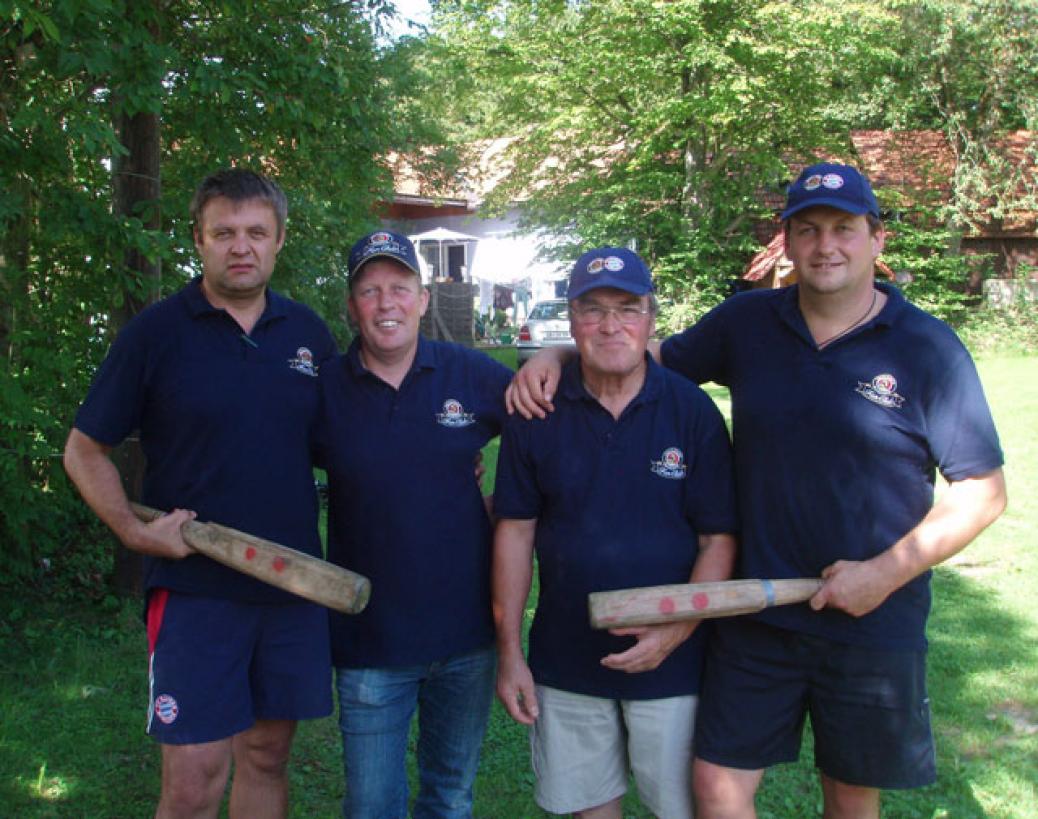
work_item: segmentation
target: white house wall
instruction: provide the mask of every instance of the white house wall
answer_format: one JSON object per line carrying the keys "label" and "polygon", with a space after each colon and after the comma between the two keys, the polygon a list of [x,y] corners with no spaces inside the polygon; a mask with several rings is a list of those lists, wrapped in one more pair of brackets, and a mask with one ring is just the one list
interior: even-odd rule
{"label": "white house wall", "polygon": [[[492,293],[492,286],[488,288],[482,283],[488,283],[512,286],[523,283],[529,286],[531,295],[530,303],[556,297],[555,282],[568,274],[568,266],[563,263],[538,261],[536,257],[542,241],[536,234],[517,234],[518,213],[511,209],[503,218],[485,219],[470,215],[440,216],[411,220],[389,220],[385,225],[409,236],[439,227],[445,228],[477,237],[478,241],[466,243],[467,277],[481,285],[481,294]],[[480,300],[489,302],[490,297],[483,295]]]}

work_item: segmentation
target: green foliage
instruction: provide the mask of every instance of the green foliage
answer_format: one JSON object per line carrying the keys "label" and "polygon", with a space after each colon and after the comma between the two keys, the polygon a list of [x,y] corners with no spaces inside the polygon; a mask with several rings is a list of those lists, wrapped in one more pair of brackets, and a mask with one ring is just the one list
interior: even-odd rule
{"label": "green foliage", "polygon": [[882,258],[895,272],[906,297],[921,308],[954,325],[961,323],[967,313],[969,302],[966,292],[966,284],[971,264],[983,264],[983,257],[967,257],[956,252],[953,233],[933,209],[918,208],[896,221],[886,223],[887,238]]}
{"label": "green foliage", "polygon": [[1001,223],[1012,211],[1038,209],[1033,168],[1034,154],[1023,162],[1005,151],[1001,141],[1009,131],[1038,128],[1038,40],[1033,36],[1038,20],[1038,2],[1031,0],[887,0],[882,5],[901,21],[894,33],[894,45],[900,57],[889,73],[872,86],[861,103],[865,127],[892,128],[928,128],[942,131],[955,155],[956,165],[950,179],[937,180],[950,186],[948,220],[958,230]]}
{"label": "green foliage", "polygon": [[[63,548],[83,525],[82,510],[61,473],[58,457],[76,407],[123,314],[147,300],[154,285],[126,262],[133,252],[162,266],[161,293],[171,293],[197,272],[186,206],[201,177],[222,166],[246,165],[277,177],[290,198],[289,234],[274,280],[275,288],[308,302],[326,316],[341,339],[347,338],[344,308],[346,254],[353,240],[377,221],[372,206],[392,189],[390,175],[376,160],[392,149],[436,139],[437,131],[406,96],[416,60],[377,45],[373,29],[391,7],[381,0],[358,3],[287,0],[225,0],[221,3],[112,0],[0,1],[0,362],[0,539],[8,556],[0,580],[33,576],[44,551]],[[142,203],[124,215],[113,203],[129,148],[121,142],[126,117],[160,115],[161,199]]]}
{"label": "green foliage", "polygon": [[[486,119],[486,136],[515,135],[510,157],[516,165],[491,204],[522,200],[526,222],[572,238],[557,251],[570,258],[577,246],[633,242],[652,265],[667,297],[716,302],[744,263],[754,216],[761,215],[760,192],[782,190],[789,158],[840,145],[843,135],[830,104],[835,92],[852,94],[859,75],[873,76],[896,58],[886,43],[894,17],[865,3],[760,4],[744,0],[657,2],[649,0],[572,3],[529,0],[441,4],[435,20],[439,34],[467,62],[467,73],[496,90],[494,114]],[[479,95],[476,106],[486,106],[487,96]]]}
{"label": "green foliage", "polygon": [[[970,311],[963,322],[957,329],[961,338],[975,356],[1010,355],[1033,355],[1038,353],[1038,303],[1033,294],[1022,288],[1012,304],[996,307],[985,304]],[[1025,269],[1018,278],[1019,283],[1034,283]]]}
{"label": "green foliage", "polygon": [[887,0],[881,5],[899,18],[900,24],[893,33],[896,49],[901,58],[870,99],[874,110],[883,112],[872,127],[952,128],[979,137],[1020,128],[1036,128],[1038,80],[1038,42],[1033,35],[1038,21],[1038,3],[1031,0]]}

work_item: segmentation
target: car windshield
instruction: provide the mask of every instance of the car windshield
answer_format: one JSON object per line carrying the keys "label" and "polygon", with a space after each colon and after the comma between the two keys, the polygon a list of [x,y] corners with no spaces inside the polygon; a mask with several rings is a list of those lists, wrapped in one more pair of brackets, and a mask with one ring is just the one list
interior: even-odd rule
{"label": "car windshield", "polygon": [[564,320],[568,319],[568,303],[563,301],[561,302],[554,302],[540,303],[534,306],[529,315],[529,320],[548,320],[555,319]]}

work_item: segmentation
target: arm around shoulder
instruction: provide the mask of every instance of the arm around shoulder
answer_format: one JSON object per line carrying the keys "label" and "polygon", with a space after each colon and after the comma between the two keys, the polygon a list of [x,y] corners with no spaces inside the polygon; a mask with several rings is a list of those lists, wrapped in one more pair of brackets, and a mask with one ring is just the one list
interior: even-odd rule
{"label": "arm around shoulder", "polygon": [[572,350],[562,347],[548,347],[539,351],[517,371],[505,393],[505,403],[509,414],[518,413],[528,419],[535,417],[544,418],[547,413],[554,411],[552,401],[560,379],[562,367],[575,354]]}

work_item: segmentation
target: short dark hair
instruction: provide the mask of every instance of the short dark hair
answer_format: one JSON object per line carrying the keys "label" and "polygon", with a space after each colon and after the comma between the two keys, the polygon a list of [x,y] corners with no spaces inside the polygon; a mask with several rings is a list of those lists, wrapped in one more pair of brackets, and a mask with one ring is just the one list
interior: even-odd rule
{"label": "short dark hair", "polygon": [[276,216],[278,239],[284,234],[288,208],[285,194],[277,184],[268,178],[249,170],[240,168],[231,168],[218,171],[206,177],[195,191],[190,207],[190,214],[196,232],[200,231],[202,213],[208,202],[215,198],[223,197],[237,203],[255,199],[263,201],[270,205]]}

